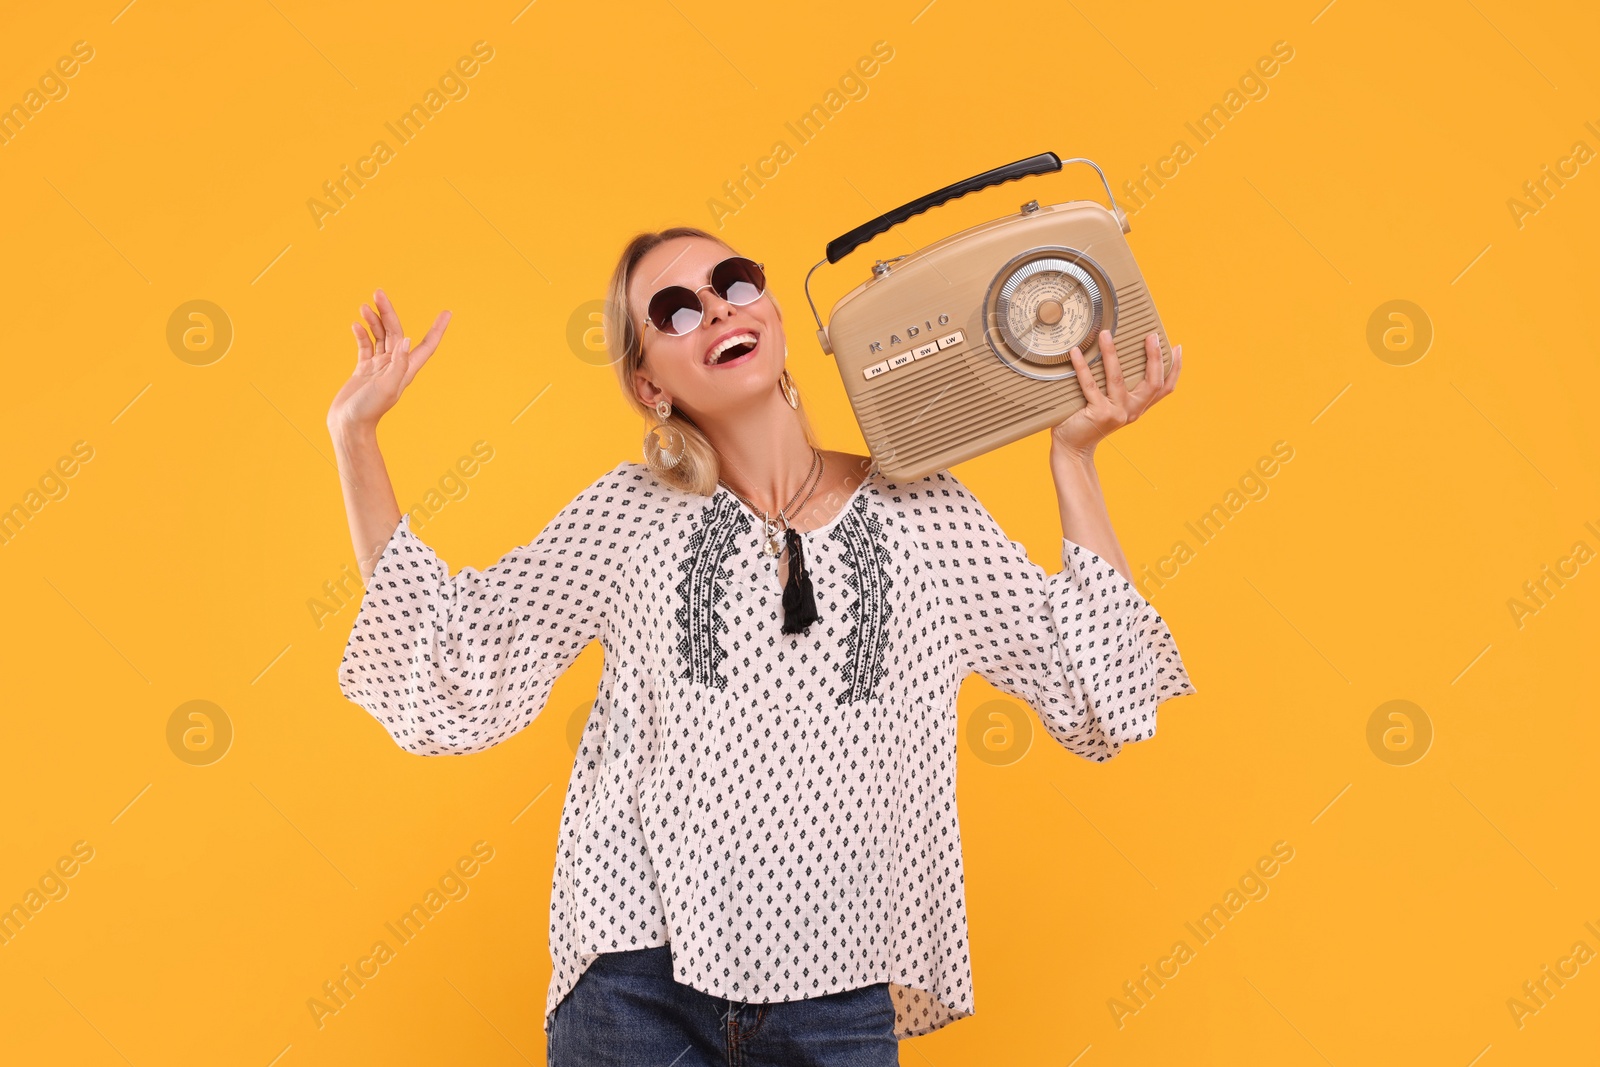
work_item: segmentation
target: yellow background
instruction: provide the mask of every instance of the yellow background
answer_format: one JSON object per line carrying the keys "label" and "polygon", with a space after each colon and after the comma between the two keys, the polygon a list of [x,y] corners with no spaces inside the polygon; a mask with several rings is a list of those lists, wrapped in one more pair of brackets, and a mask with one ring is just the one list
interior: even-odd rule
{"label": "yellow background", "polygon": [[[19,901],[80,840],[94,855],[0,952],[7,1062],[102,1064],[541,1063],[549,882],[573,716],[590,698],[601,661],[591,646],[523,737],[468,759],[420,759],[404,752],[335,683],[354,602],[317,622],[307,604],[354,562],[323,416],[355,358],[349,322],[381,284],[414,334],[444,307],[455,312],[444,346],[382,428],[401,506],[415,504],[481,439],[495,454],[421,533],[452,566],[492,564],[617,459],[637,457],[643,426],[622,406],[612,372],[566,339],[630,232],[678,223],[714,226],[706,201],[785,138],[795,154],[722,230],[737,248],[766,261],[787,317],[795,375],[829,447],[863,450],[834,367],[813,342],[800,283],[828,240],[884,210],[969,174],[1045,150],[1094,158],[1119,187],[1187,141],[1194,155],[1134,216],[1129,240],[1186,366],[1177,393],[1100,449],[1099,470],[1122,546],[1141,571],[1187,540],[1194,553],[1150,596],[1172,627],[1199,693],[1164,706],[1159,735],[1100,767],[1067,754],[1036,728],[1027,755],[1011,763],[963,744],[960,772],[977,1015],[901,1047],[904,1064],[1556,1064],[1594,1055],[1600,964],[1592,960],[1519,1027],[1506,1003],[1600,928],[1592,656],[1600,591],[1593,315],[1600,165],[1592,160],[1520,228],[1507,202],[1600,127],[1591,4],[1390,4],[829,3],[786,12],[694,0],[605,4],[110,3],[32,6],[0,35],[0,102],[18,101],[81,39],[95,54],[0,152],[7,366],[0,434],[0,506],[18,504],[80,439],[94,454],[0,551],[6,681],[0,905]],[[982,193],[920,216],[816,277],[824,310],[871,264],[1038,199],[1100,198],[1092,171],[1078,167]],[[1010,533],[1057,570],[1059,535],[1042,433],[959,467]],[[480,39],[495,58],[320,229],[306,205]],[[346,1007],[317,1026],[307,1005],[480,840],[495,857]],[[173,310],[199,298],[223,308],[235,338],[210,366],[180,361],[165,339]],[[1368,747],[1368,719],[1390,699],[1420,706],[1435,734],[1422,760],[1396,767]],[[1397,367],[1367,345],[1372,312],[1394,298],[1423,308],[1435,334],[1424,357]],[[188,700],[214,701],[234,730],[224,758],[196,767],[168,747],[168,720]],[[1280,840],[1295,853],[1208,946],[1185,931]],[[807,146],[784,132],[881,40],[895,53]],[[1208,145],[1186,130],[1281,40],[1295,53]],[[1195,957],[1120,1028],[1107,1003],[1183,938]],[[1511,602],[1582,541],[1585,566],[1519,626]],[[1282,440],[1294,453],[1249,500],[1250,470]],[[1220,504],[1237,513],[1202,547],[1186,526]],[[997,694],[973,678],[960,701],[964,719]]]}

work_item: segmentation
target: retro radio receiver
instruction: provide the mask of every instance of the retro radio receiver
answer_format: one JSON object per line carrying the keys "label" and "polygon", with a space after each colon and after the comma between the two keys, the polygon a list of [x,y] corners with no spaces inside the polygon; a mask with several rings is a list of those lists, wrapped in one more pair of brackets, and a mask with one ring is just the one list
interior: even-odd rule
{"label": "retro radio receiver", "polygon": [[1086,403],[1068,352],[1077,345],[1102,389],[1106,378],[1097,339],[1102,328],[1111,331],[1124,377],[1131,385],[1145,374],[1145,335],[1157,333],[1164,369],[1170,371],[1171,351],[1156,308],[1124,236],[1131,229],[1101,169],[1089,159],[1071,158],[1066,163],[1086,163],[1099,173],[1111,207],[1084,199],[1044,206],[1030,200],[1016,213],[956,233],[913,253],[874,263],[871,277],[836,302],[824,327],[809,289],[811,274],[913,216],[974,191],[1032,175],[1060,171],[1064,161],[1049,151],[982,173],[918,198],[835,239],[806,277],[805,289],[824,351],[834,356],[864,439],[880,470],[894,480],[913,480],[1060,423]]}

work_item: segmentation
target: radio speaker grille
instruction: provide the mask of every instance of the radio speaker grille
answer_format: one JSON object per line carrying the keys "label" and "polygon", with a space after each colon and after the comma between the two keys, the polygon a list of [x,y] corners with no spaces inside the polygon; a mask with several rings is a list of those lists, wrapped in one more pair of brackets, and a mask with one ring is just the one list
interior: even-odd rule
{"label": "radio speaker grille", "polygon": [[866,439],[877,455],[880,450],[903,461],[915,461],[937,450],[943,441],[979,436],[1007,422],[1014,405],[985,386],[973,372],[964,353],[951,358],[930,363],[922,373],[905,378],[900,388],[882,392],[866,403],[857,414]]}

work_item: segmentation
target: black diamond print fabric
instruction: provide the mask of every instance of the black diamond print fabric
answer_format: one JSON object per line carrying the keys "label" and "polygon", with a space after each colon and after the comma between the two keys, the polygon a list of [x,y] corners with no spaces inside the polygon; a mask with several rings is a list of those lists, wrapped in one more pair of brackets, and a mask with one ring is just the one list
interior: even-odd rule
{"label": "black diamond print fabric", "polygon": [[540,714],[557,677],[593,639],[604,648],[600,682],[565,796],[549,915],[552,968],[545,1018],[600,953],[669,944],[675,979],[709,994],[747,1002],[790,1001],[888,981],[902,1038],[933,1031],[974,1011],[956,791],[956,696],[972,672],[1033,707],[1049,735],[1072,752],[1099,762],[1154,734],[1159,703],[1195,691],[1163,617],[1099,554],[1064,538],[1061,571],[1046,573],[947,469],[902,485],[873,472],[827,526],[801,534],[819,616],[805,634],[783,634],[778,562],[761,551],[762,523],[724,487],[708,498],[669,488],[638,462],[621,462],[573,499],[533,540],[484,570],[466,567],[454,575],[402,517],[374,570],[339,667],[341,692],[373,714],[400,747],[420,755],[470,754],[506,741]]}

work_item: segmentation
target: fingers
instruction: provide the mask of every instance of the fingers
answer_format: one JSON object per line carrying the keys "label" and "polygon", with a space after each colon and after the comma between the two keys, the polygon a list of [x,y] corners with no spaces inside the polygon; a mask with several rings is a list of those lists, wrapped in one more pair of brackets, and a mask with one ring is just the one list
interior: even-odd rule
{"label": "fingers", "polygon": [[440,313],[420,344],[409,350],[408,369],[402,384],[407,386],[422,366],[434,352],[439,344],[451,318],[451,312],[447,310]]}
{"label": "fingers", "polygon": [[1134,406],[1130,400],[1113,337],[1109,330],[1101,329],[1098,340],[1106,381],[1106,392],[1109,400],[1119,408],[1128,409]]}
{"label": "fingers", "polygon": [[1092,375],[1080,347],[1074,346],[1069,353],[1085,399],[1087,424],[1094,427],[1102,436],[1137,419],[1155,400],[1172,392],[1181,364],[1181,346],[1172,349],[1172,364],[1169,375],[1162,364],[1159,335],[1152,333],[1145,337],[1146,366],[1142,381],[1131,391],[1126,389],[1113,338],[1108,331],[1100,331],[1099,342],[1106,379],[1106,389],[1103,393]]}
{"label": "fingers", "polygon": [[1073,346],[1069,353],[1075,370],[1080,388],[1086,400],[1092,406],[1099,400],[1104,400],[1105,396],[1091,373],[1081,350],[1078,346]]}
{"label": "fingers", "polygon": [[387,334],[392,345],[398,345],[403,337],[403,331],[396,310],[383,290],[380,288],[375,291],[375,301]]}
{"label": "fingers", "polygon": [[1144,337],[1145,363],[1142,380],[1131,392],[1125,391],[1116,399],[1123,408],[1130,423],[1138,419],[1156,400],[1165,395],[1166,391],[1163,387],[1164,370],[1158,335],[1152,332]]}
{"label": "fingers", "polygon": [[387,354],[386,332],[381,319],[370,306],[363,304],[359,310],[361,316],[372,332],[376,352],[380,354]]}
{"label": "fingers", "polygon": [[352,330],[357,339],[358,349],[357,370],[363,369],[363,365],[368,364],[374,355],[374,349],[366,329],[359,323],[352,323]]}
{"label": "fingers", "polygon": [[380,372],[385,379],[395,383],[396,392],[403,389],[407,371],[407,363],[406,354],[409,347],[409,338],[403,338],[394,341],[394,353]]}
{"label": "fingers", "polygon": [[447,310],[440,314],[419,345],[413,347],[411,339],[405,336],[396,310],[385,292],[379,288],[374,291],[373,306],[361,305],[360,314],[373,336],[369,342],[366,330],[358,323],[351,325],[358,339],[358,370],[366,363],[372,372],[392,375],[399,389],[404,389],[438,346],[451,318],[451,312]]}
{"label": "fingers", "polygon": [[1154,332],[1145,337],[1146,358],[1145,377],[1146,382],[1151,384],[1158,393],[1161,389],[1165,377],[1159,339]]}
{"label": "fingers", "polygon": [[424,336],[420,344],[416,345],[413,350],[413,358],[424,360],[432,353],[439,343],[451,318],[452,313],[447,310],[440,313],[430,329]]}

